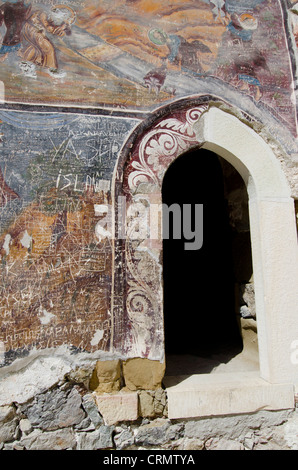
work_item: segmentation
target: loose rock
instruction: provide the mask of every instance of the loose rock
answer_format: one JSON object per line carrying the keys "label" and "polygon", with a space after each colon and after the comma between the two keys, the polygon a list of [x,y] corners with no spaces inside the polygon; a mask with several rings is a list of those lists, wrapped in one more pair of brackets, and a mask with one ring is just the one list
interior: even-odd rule
{"label": "loose rock", "polygon": [[66,391],[59,389],[51,390],[44,394],[39,395],[35,397],[32,404],[26,409],[27,416],[33,426],[45,430],[55,430],[60,428],[64,428],[75,425],[81,422],[86,416],[82,406],[81,396],[75,388]]}
{"label": "loose rock", "polygon": [[50,432],[43,432],[40,430],[36,430],[24,438],[21,439],[20,444],[27,450],[63,450],[76,447],[76,442],[75,435],[72,429],[68,428],[66,429],[62,429]]}
{"label": "loose rock", "polygon": [[109,426],[101,426],[101,427],[92,432],[82,432],[77,434],[77,441],[78,445],[77,450],[93,450],[106,449],[113,448],[114,444],[113,443],[112,435],[115,427]]}

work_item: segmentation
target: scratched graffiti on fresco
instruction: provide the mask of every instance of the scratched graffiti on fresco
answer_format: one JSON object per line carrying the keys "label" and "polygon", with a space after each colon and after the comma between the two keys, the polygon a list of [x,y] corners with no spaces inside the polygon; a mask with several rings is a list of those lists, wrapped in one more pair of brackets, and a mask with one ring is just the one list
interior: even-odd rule
{"label": "scratched graffiti on fresco", "polygon": [[99,349],[104,350],[109,349],[110,325],[111,253],[111,240],[96,228],[104,215],[100,209],[111,202],[110,183],[116,159],[124,138],[134,125],[134,121],[92,116],[37,114],[0,111],[1,146],[0,169],[0,263],[1,267],[0,300],[0,341],[6,352],[6,363],[28,350],[60,346],[66,344],[88,352]]}
{"label": "scratched graffiti on fresco", "polygon": [[[292,131],[296,130],[295,107],[290,91],[293,80],[291,64],[284,23],[284,14],[279,0],[137,0],[65,1],[56,6],[53,0],[25,1],[10,0],[1,5],[0,16],[2,43],[0,51],[1,77],[5,85],[5,97],[7,102],[69,104],[149,110],[182,96],[214,92],[217,96],[226,95],[230,89],[250,97],[256,105],[264,105],[265,112],[271,112],[288,124]],[[223,93],[223,85],[229,86]],[[5,20],[9,15],[13,20]]]}

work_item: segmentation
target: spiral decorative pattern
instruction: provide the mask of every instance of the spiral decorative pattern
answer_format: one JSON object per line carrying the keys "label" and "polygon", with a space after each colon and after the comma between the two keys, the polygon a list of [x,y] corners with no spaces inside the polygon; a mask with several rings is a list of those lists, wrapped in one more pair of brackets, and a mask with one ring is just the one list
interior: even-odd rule
{"label": "spiral decorative pattern", "polygon": [[193,125],[198,121],[203,112],[207,110],[207,104],[191,109],[187,111],[183,120],[174,118],[165,119],[159,123],[149,132],[142,139],[137,156],[131,163],[131,171],[128,177],[128,184],[131,191],[134,192],[139,184],[150,182],[155,185],[161,186],[163,176],[170,163],[182,153],[188,150],[191,146],[199,143],[197,140],[196,135],[193,129]]}

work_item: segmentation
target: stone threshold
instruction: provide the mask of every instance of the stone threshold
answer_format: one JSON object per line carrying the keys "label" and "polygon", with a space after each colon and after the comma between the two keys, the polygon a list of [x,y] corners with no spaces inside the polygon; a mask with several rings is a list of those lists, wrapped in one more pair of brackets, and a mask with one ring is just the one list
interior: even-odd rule
{"label": "stone threshold", "polygon": [[168,400],[168,419],[176,419],[251,413],[263,410],[268,410],[272,411],[288,409],[292,409],[295,407],[294,398],[294,388],[293,384],[271,384],[260,378],[258,371],[225,373],[203,374],[196,374],[189,376],[166,376],[163,382],[166,389]]}

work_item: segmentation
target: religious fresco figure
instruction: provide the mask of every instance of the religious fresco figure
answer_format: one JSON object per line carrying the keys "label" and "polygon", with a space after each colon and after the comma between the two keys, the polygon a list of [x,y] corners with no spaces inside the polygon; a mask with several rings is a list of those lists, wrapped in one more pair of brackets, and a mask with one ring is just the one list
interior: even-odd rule
{"label": "religious fresco figure", "polygon": [[58,70],[58,62],[53,42],[47,36],[49,33],[54,36],[62,37],[71,34],[71,26],[74,22],[76,17],[74,10],[66,5],[54,5],[49,13],[45,11],[41,10],[32,11],[32,4],[26,5],[23,0],[14,1],[10,0],[0,6],[0,27],[3,23],[6,27],[6,33],[3,39],[0,51],[0,62],[4,62],[10,52],[16,51],[23,62],[19,65],[21,69],[26,75],[35,76],[35,66],[45,67],[50,75],[57,77],[66,75]]}
{"label": "religious fresco figure", "polygon": [[200,73],[203,71],[199,61],[200,54],[205,53],[211,53],[209,47],[199,40],[188,41],[180,35],[176,34],[166,34],[163,30],[155,28],[149,31],[148,35],[153,44],[158,46],[163,45],[167,45],[169,52],[164,61],[168,69],[169,68],[174,68],[179,70],[183,67]]}
{"label": "religious fresco figure", "polygon": [[3,23],[6,28],[6,32],[4,36],[0,50],[0,62],[4,62],[4,61],[8,56],[11,52],[19,51],[21,47],[22,35],[22,30],[25,23],[30,16],[32,7],[31,4],[27,5],[24,2],[24,0],[20,0],[16,2],[7,1],[0,6],[0,27]]}
{"label": "religious fresco figure", "polygon": [[54,46],[52,42],[47,36],[48,33],[60,37],[71,34],[71,25],[75,20],[75,12],[69,7],[65,5],[57,5],[52,8],[49,14],[40,10],[34,11],[24,26],[22,32],[23,41],[25,41],[29,44],[22,50],[22,57],[25,62],[33,63],[34,65],[46,68],[50,74],[56,77],[65,75],[58,70],[58,62]]}
{"label": "religious fresco figure", "polygon": [[230,18],[230,22],[227,26],[227,30],[229,35],[228,40],[230,45],[233,49],[233,68],[235,72],[237,81],[236,86],[242,91],[252,93],[256,101],[260,100],[262,96],[262,86],[258,76],[258,72],[263,69],[268,69],[265,58],[261,52],[256,48],[250,48],[247,46],[252,40],[254,31],[256,31],[258,27],[258,19],[249,13],[243,13],[239,15],[235,13],[233,13]]}
{"label": "religious fresco figure", "polygon": [[[150,71],[144,78],[145,85],[151,92],[152,88],[158,94],[163,85],[167,71],[174,70],[190,72],[200,75],[205,75],[206,71],[206,63],[211,63],[217,58],[213,47],[212,51],[208,44],[209,39],[206,33],[208,29],[209,23],[205,26],[201,26],[201,38],[185,38],[183,34],[166,32],[164,29],[156,27],[151,29],[148,33],[148,37],[152,44],[158,47],[167,46],[168,50],[167,56],[163,58],[163,66],[155,70]],[[226,0],[203,0],[203,3],[209,4],[214,21],[222,30],[222,35],[226,27],[230,20],[230,16],[226,8]]]}

